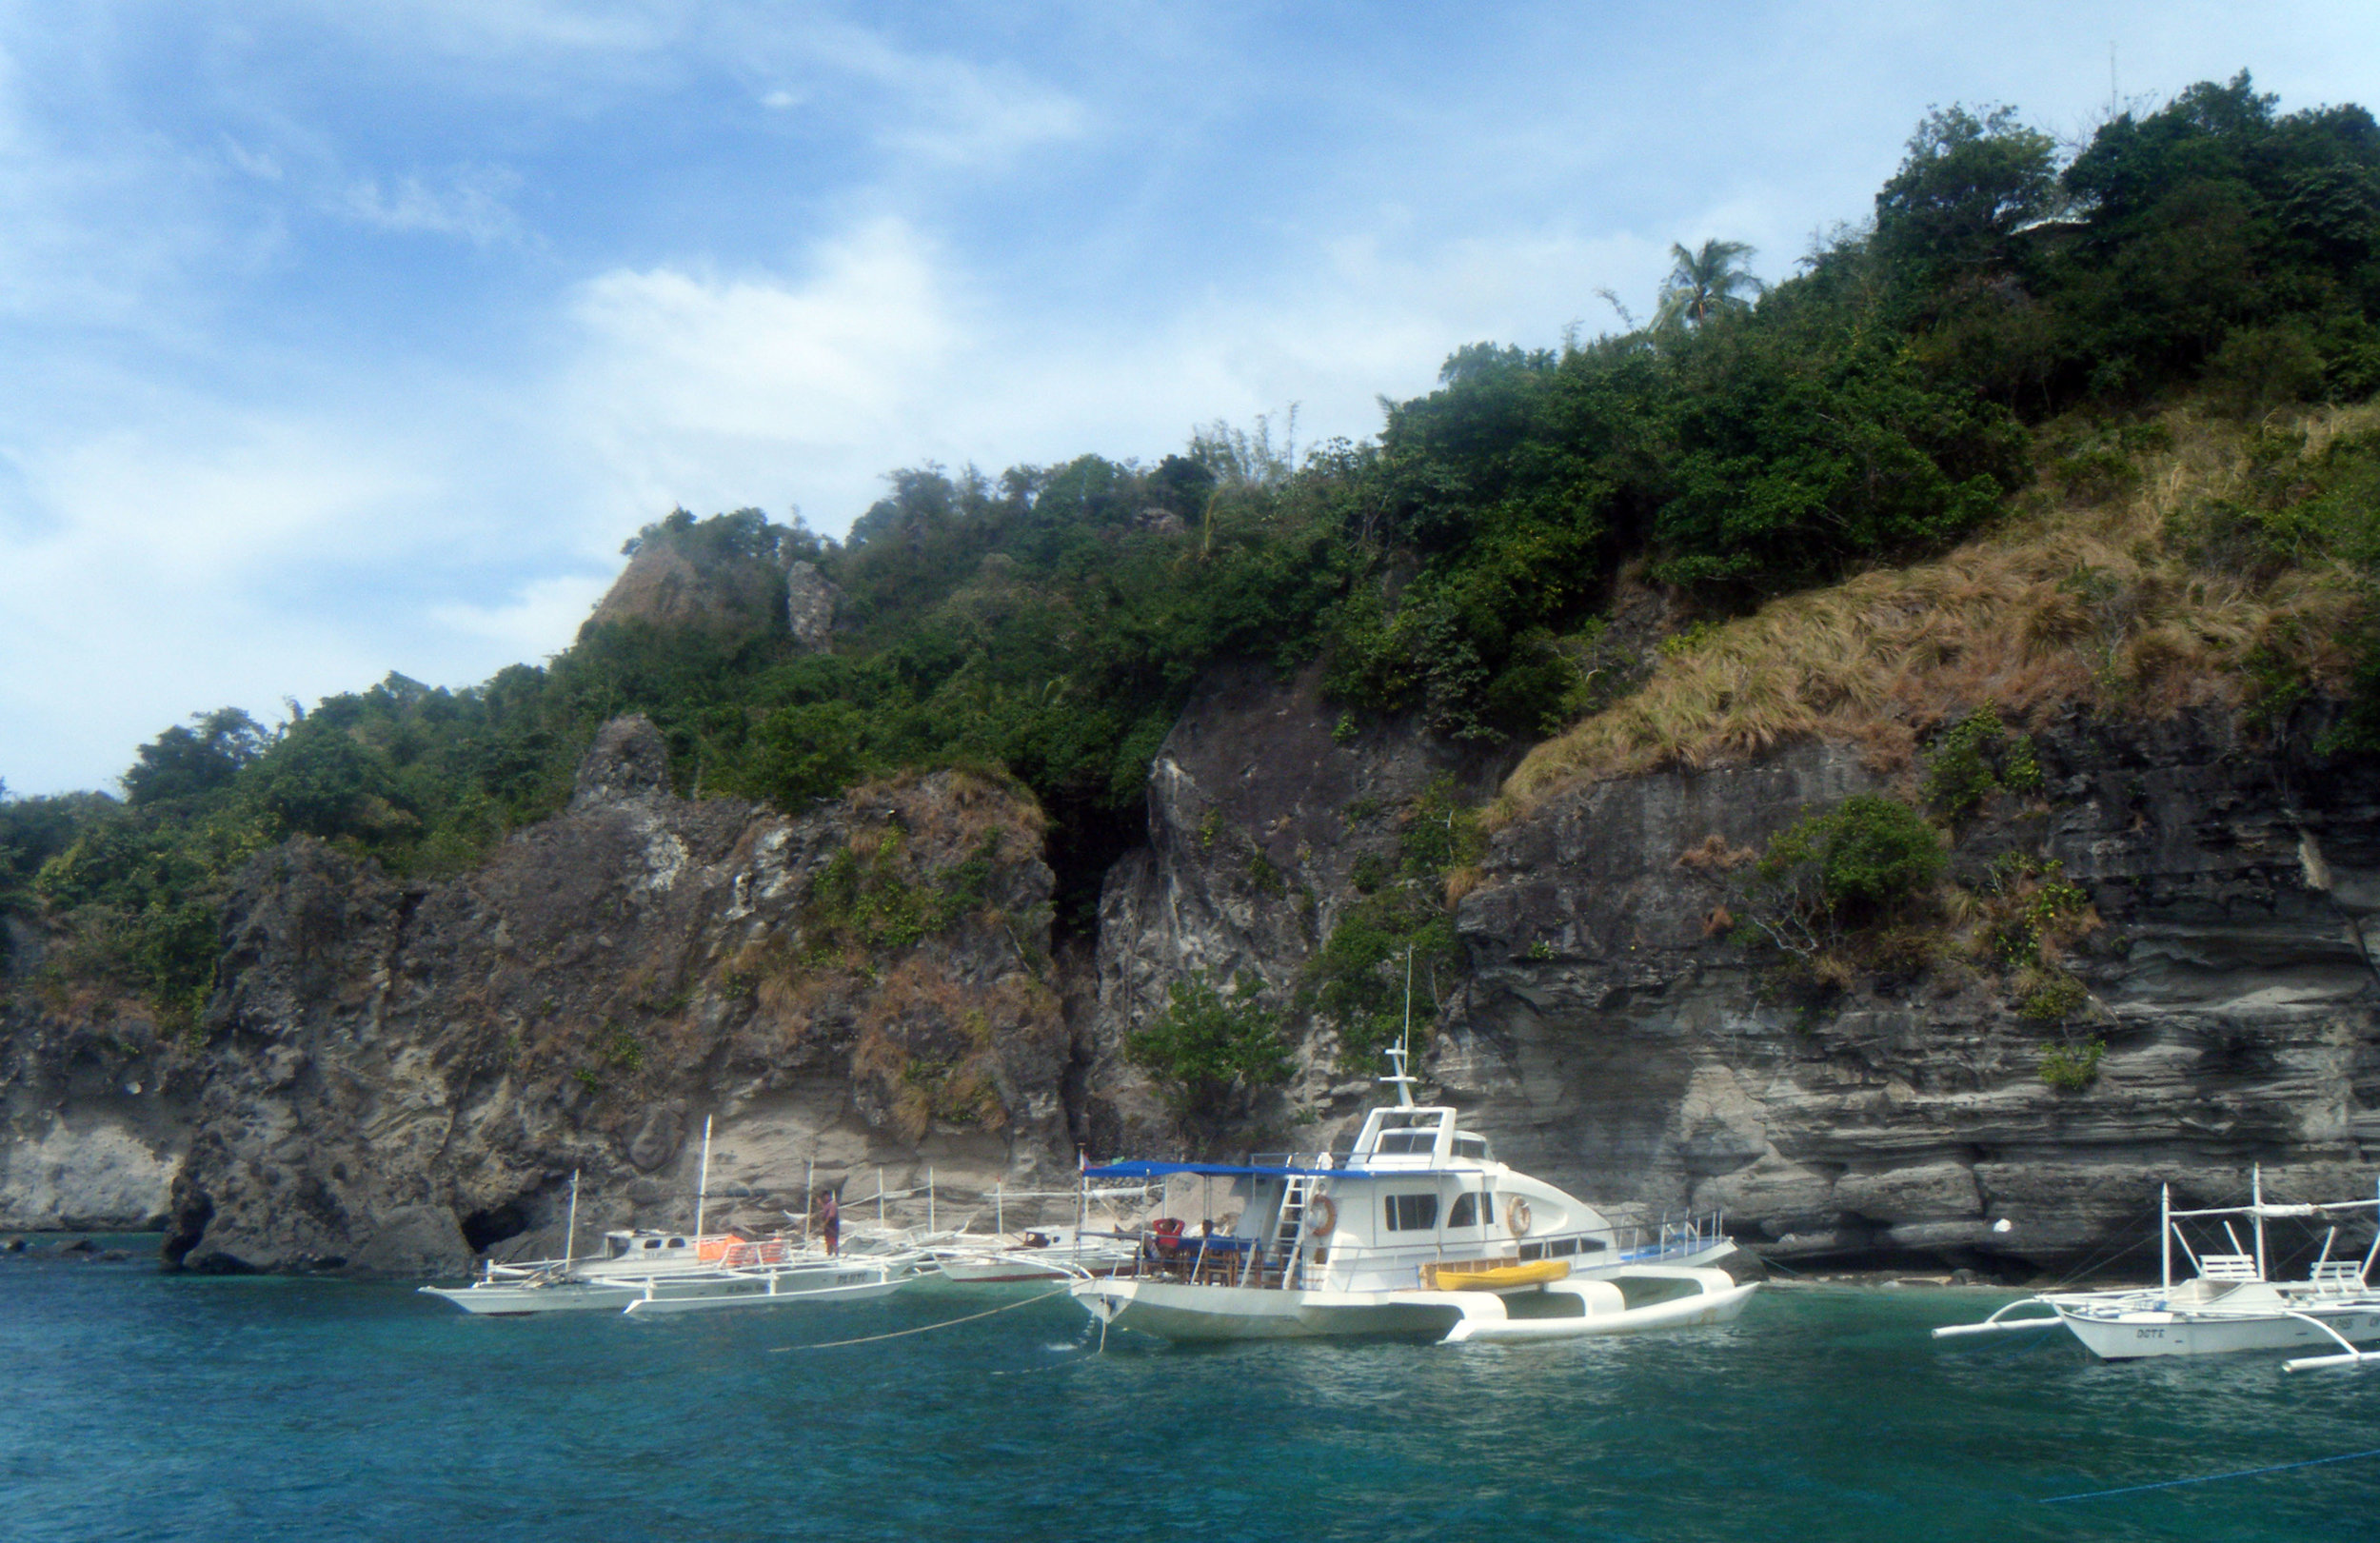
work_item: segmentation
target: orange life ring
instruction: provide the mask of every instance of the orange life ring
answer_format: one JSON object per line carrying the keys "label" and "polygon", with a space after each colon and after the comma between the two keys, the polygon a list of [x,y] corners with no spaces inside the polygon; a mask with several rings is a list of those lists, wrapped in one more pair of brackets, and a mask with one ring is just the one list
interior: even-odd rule
{"label": "orange life ring", "polygon": [[1318,1196],[1308,1201],[1305,1214],[1307,1235],[1312,1237],[1326,1237],[1335,1228],[1337,1217],[1336,1202],[1328,1196]]}
{"label": "orange life ring", "polygon": [[1516,1236],[1526,1236],[1532,1224],[1531,1209],[1525,1198],[1519,1196],[1514,1196],[1509,1199],[1505,1213],[1505,1218],[1508,1229]]}

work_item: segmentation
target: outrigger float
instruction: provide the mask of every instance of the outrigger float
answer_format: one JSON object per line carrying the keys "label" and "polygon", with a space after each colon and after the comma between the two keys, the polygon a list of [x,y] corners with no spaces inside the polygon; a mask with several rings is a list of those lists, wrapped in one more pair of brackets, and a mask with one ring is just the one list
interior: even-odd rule
{"label": "outrigger float", "polygon": [[[2273,1203],[2264,1199],[2260,1169],[2251,1172],[2251,1203],[2241,1206],[2173,1211],[2169,1185],[2160,1192],[2161,1282],[2157,1287],[2040,1294],[2007,1304],[1980,1322],[1936,1328],[1934,1338],[2064,1327],[2096,1356],[2108,1359],[2336,1347],[2327,1353],[2285,1361],[2287,1372],[2380,1362],[2380,1350],[2359,1351],[2356,1342],[2380,1339],[2380,1294],[2367,1282],[2380,1250],[2380,1227],[2361,1259],[2333,1257],[2339,1231],[2333,1217],[2363,1210],[2380,1211],[2380,1197],[2322,1203]],[[2276,1281],[2268,1278],[2267,1221],[2286,1218],[2326,1225],[2320,1253],[2303,1280]],[[2229,1252],[2192,1252],[2184,1222],[2218,1223]],[[2177,1247],[2193,1271],[2193,1278],[2174,1281],[2174,1254]],[[2243,1242],[2233,1218],[2250,1221],[2252,1239]]]}
{"label": "outrigger float", "polygon": [[1357,1335],[1419,1336],[1446,1342],[1561,1338],[1726,1323],[1739,1316],[1756,1287],[1717,1265],[1735,1251],[1716,1214],[1656,1229],[1615,1226],[1591,1205],[1496,1160],[1485,1137],[1458,1128],[1454,1108],[1414,1104],[1402,1048],[1389,1050],[1398,1104],[1371,1109],[1350,1154],[1284,1155],[1240,1164],[1128,1161],[1088,1170],[1088,1179],[1158,1179],[1180,1174],[1229,1179],[1246,1197],[1226,1231],[1186,1235],[1179,1219],[1162,1223],[1129,1273],[1076,1282],[1070,1293],[1101,1323],[1180,1340]]}

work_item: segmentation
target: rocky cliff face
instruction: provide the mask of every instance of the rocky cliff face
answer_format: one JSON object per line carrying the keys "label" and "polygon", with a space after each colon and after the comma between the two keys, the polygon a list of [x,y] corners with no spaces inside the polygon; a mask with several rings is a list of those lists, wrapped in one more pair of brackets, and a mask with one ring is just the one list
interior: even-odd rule
{"label": "rocky cliff face", "polygon": [[[162,1037],[134,1005],[60,987],[29,933],[12,951],[0,1226],[133,1225],[166,1215],[172,1256],[195,1268],[454,1273],[479,1249],[537,1247],[577,1169],[585,1175],[582,1224],[685,1220],[702,1117],[719,1117],[713,1189],[742,1186],[746,1220],[774,1219],[803,1174],[976,1187],[1070,1176],[1073,1151],[1173,1150],[1184,1137],[1121,1049],[1179,979],[1252,978],[1283,1005],[1427,788],[1484,798],[1503,768],[1401,728],[1347,733],[1308,677],[1223,672],[1202,688],[1154,764],[1148,843],[1109,873],[1094,959],[1073,970],[1051,962],[1040,815],[1020,795],[953,773],[868,789],[798,819],[669,796],[659,737],[634,719],[605,731],[566,814],[513,837],[479,873],[409,887],[304,841],[260,857],[229,907],[223,988],[191,1038]],[[2363,1190],[2380,1139],[2380,966],[2366,942],[2380,904],[2380,776],[2196,717],[2143,727],[2070,722],[2037,737],[2043,794],[1997,798],[1963,827],[1956,861],[1972,876],[2003,851],[2064,864],[2103,922],[2068,962],[2092,999],[2063,1032],[2021,1017],[2005,973],[1960,963],[1855,981],[1825,1000],[1780,997],[1774,968],[1728,936],[1726,876],[1692,854],[1754,849],[1800,814],[1880,784],[1852,750],[1805,744],[1747,766],[1625,778],[1572,788],[1502,827],[1456,913],[1469,973],[1424,1000],[1431,1079],[1517,1165],[1599,1199],[1667,1209],[1725,1205],[1737,1235],[1783,1259],[1926,1256],[2010,1271],[2072,1268],[2142,1240],[2162,1180],[2194,1200],[2235,1196],[2251,1161],[2288,1194]],[[1295,1083],[1225,1137],[1233,1145],[1325,1145],[1374,1092],[1309,1028]],[[2062,1092],[2040,1078],[2044,1044],[2062,1034],[2105,1042],[2095,1081]]]}
{"label": "rocky cliff face", "polygon": [[[1956,860],[1972,876],[2003,851],[2063,864],[2104,921],[2071,964],[2093,999],[2063,1031],[2020,1017],[2004,976],[1952,959],[1906,979],[1864,979],[1826,1001],[1779,1000],[1775,966],[1727,936],[1724,882],[1696,853],[1756,849],[1796,817],[1880,785],[1851,749],[1808,744],[1748,766],[1625,778],[1572,789],[1501,829],[1458,919],[1474,974],[1438,1016],[1429,1073],[1513,1163],[1588,1195],[1658,1211],[1726,1206],[1732,1230],[1776,1257],[1931,1257],[2010,1270],[2073,1267],[2148,1237],[2160,1181],[2192,1200],[2237,1197],[2252,1161],[2288,1194],[2363,1191],[2380,1129],[2380,978],[2364,938],[2380,892],[2380,776],[2241,738],[2222,722],[2193,717],[2155,726],[2067,724],[2040,738],[2044,796],[1996,799],[1963,831]],[[1194,708],[1152,782],[1152,848],[1118,869],[1101,920],[1101,1047],[1158,1002],[1158,984],[1181,968],[1247,966],[1277,982],[1296,973],[1312,939],[1235,881],[1240,856],[1198,840],[1203,809],[1218,801],[1258,830],[1294,807],[1256,771],[1321,722],[1293,690]],[[1422,751],[1383,743],[1348,748],[1335,781],[1297,770],[1310,806],[1363,787],[1411,788]],[[2041,1078],[2045,1047],[2086,1039],[2107,1046],[2095,1081],[2063,1092]],[[1358,1090],[1308,1081],[1328,1136]],[[1312,862],[1319,916],[1344,873]]]}
{"label": "rocky cliff face", "polygon": [[2108,1047],[2097,1079],[2079,1091],[2053,1090],[2039,1075],[2047,1030],[2019,1017],[1987,974],[1942,968],[1914,982],[1866,982],[1815,1014],[1766,1002],[1753,960],[1709,928],[1712,885],[1679,858],[1709,837],[1756,845],[1805,808],[1830,803],[1874,781],[1845,751],[1806,747],[1755,767],[1631,779],[1574,790],[1502,833],[1459,921],[1479,971],[1437,1061],[1449,1089],[1484,1103],[1483,1119],[1518,1157],[1667,1205],[1726,1205],[1737,1224],[1783,1255],[1928,1252],[2064,1265],[2147,1236],[2160,1180],[2192,1199],[2234,1197],[2251,1161],[2291,1195],[2366,1189],[2379,1098],[2374,965],[2363,940],[2380,872],[2380,782],[2368,770],[2314,765],[2290,748],[2251,744],[2202,718],[2122,730],[2072,723],[2040,739],[2047,797],[1995,806],[1961,844],[1969,862],[2013,848],[2056,861],[2088,890],[2105,925],[2073,965],[2093,997],[2085,1030]]}
{"label": "rocky cliff face", "polygon": [[[1152,1086],[1122,1056],[1125,1037],[1165,1010],[1173,982],[1201,978],[1220,989],[1245,976],[1260,983],[1272,1003],[1287,1003],[1305,965],[1357,893],[1356,867],[1364,858],[1394,862],[1398,810],[1441,778],[1473,801],[1492,792],[1501,761],[1434,741],[1406,723],[1337,733],[1340,714],[1321,701],[1319,667],[1285,682],[1258,668],[1220,671],[1202,685],[1154,761],[1149,786],[1149,844],[1125,856],[1109,874],[1101,896],[1094,1008],[1084,1015],[1087,1082],[1081,1129],[1096,1154],[1164,1148],[1179,1139]],[[1303,1046],[1304,1071],[1291,1094],[1299,1107],[1342,1116],[1373,1090],[1368,1079],[1342,1078],[1329,1043]],[[1247,1141],[1269,1146],[1288,1140],[1289,1104],[1262,1109]],[[1299,1130],[1295,1143],[1308,1146],[1328,1131]]]}
{"label": "rocky cliff face", "polygon": [[197,1078],[188,1048],[161,1031],[148,1008],[136,998],[70,981],[48,956],[50,940],[30,924],[10,919],[5,995],[0,995],[0,1230],[133,1230],[159,1226],[167,1210],[169,1188],[188,1143]]}
{"label": "rocky cliff face", "polygon": [[954,773],[862,790],[841,804],[791,821],[729,801],[691,803],[669,796],[660,737],[638,718],[608,725],[588,756],[568,812],[511,839],[483,870],[450,882],[409,889],[311,841],[276,849],[252,864],[228,911],[227,980],[202,1023],[208,1068],[171,1197],[168,1257],[192,1268],[459,1274],[477,1251],[556,1224],[572,1171],[584,1173],[580,1224],[683,1224],[690,1216],[694,1148],[704,1114],[718,1115],[711,1188],[740,1190],[748,1219],[777,1221],[813,1164],[823,1186],[884,1167],[897,1187],[933,1163],[961,1185],[1071,1162],[1058,1092],[1068,1051],[1046,961],[1049,872],[1041,861],[1039,813],[1003,789]]}

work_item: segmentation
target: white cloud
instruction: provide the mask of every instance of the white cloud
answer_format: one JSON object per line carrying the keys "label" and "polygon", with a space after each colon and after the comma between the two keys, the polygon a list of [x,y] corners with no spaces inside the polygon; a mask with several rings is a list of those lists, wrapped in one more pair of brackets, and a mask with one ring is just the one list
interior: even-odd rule
{"label": "white cloud", "polygon": [[132,745],[194,709],[232,701],[260,711],[288,691],[325,691],[373,680],[371,629],[278,592],[375,519],[413,484],[363,447],[322,435],[319,425],[215,424],[215,434],[174,445],[128,429],[19,460],[31,496],[45,511],[44,528],[0,543],[0,657],[30,663],[8,670],[0,703],[10,721],[48,723],[39,740],[10,742],[2,774],[21,792],[91,782],[95,768],[123,765]]}
{"label": "white cloud", "polygon": [[[556,456],[522,440],[516,421],[479,403],[445,403],[428,412],[386,401],[307,411],[227,411],[199,398],[123,388],[114,396],[133,424],[98,432],[50,428],[36,445],[12,447],[13,503],[30,511],[0,524],[0,776],[21,794],[96,784],[126,764],[133,745],[195,709],[233,703],[268,717],[286,694],[305,700],[367,685],[392,668],[440,684],[470,684],[514,660],[535,660],[564,644],[606,576],[589,540],[555,524],[553,506],[515,501],[500,471],[506,453],[524,454],[553,483]],[[469,596],[500,586],[497,599],[475,604]],[[577,502],[566,480],[557,502]]]}
{"label": "white cloud", "polygon": [[884,471],[931,460],[998,467],[1087,452],[1151,459],[1181,446],[1195,425],[1300,405],[1300,438],[1364,437],[1378,429],[1377,394],[1427,390],[1445,353],[1484,338],[1554,346],[1566,322],[1592,319],[1595,286],[1656,268],[1666,244],[1629,235],[1590,239],[1564,228],[1522,228],[1427,243],[1389,211],[1378,224],[1317,241],[1262,293],[1191,293],[1155,319],[989,311],[979,300],[984,283],[898,221],[867,221],[810,255],[799,279],[756,273],[724,280],[670,268],[613,271],[584,287],[572,308],[585,346],[561,385],[556,416],[582,425],[624,525],[681,504],[702,514],[750,504],[778,511],[797,501],[817,528],[838,532],[879,493]]}
{"label": "white cloud", "polygon": [[277,183],[283,180],[285,170],[278,158],[268,152],[251,150],[227,133],[221,139],[227,159],[243,173],[261,182]]}
{"label": "white cloud", "polygon": [[779,504],[796,476],[846,499],[859,495],[883,467],[883,447],[918,428],[920,408],[960,345],[959,328],[930,250],[909,227],[883,219],[861,226],[815,253],[808,278],[790,283],[760,275],[723,280],[667,267],[612,271],[582,287],[572,308],[586,348],[560,388],[565,419],[582,424],[633,506],[659,512],[677,502],[703,508]]}
{"label": "white cloud", "polygon": [[519,237],[522,226],[506,200],[522,183],[518,174],[501,167],[460,168],[432,183],[411,174],[394,180],[386,187],[375,177],[351,183],[335,206],[339,211],[364,223],[390,230],[455,235],[481,246]]}
{"label": "white cloud", "polygon": [[493,654],[504,660],[534,663],[567,643],[609,585],[614,575],[606,572],[565,575],[536,580],[524,585],[500,603],[488,605],[452,603],[431,606],[428,615],[439,625],[491,645]]}
{"label": "white cloud", "polygon": [[746,19],[721,29],[729,46],[764,61],[773,73],[794,77],[763,96],[764,104],[777,109],[819,102],[821,111],[845,110],[830,89],[839,84],[859,83],[883,93],[895,110],[872,105],[866,115],[878,142],[893,151],[952,169],[1004,167],[1031,148],[1083,137],[1093,119],[1082,101],[1013,67],[903,48],[883,31],[813,11],[794,18]]}

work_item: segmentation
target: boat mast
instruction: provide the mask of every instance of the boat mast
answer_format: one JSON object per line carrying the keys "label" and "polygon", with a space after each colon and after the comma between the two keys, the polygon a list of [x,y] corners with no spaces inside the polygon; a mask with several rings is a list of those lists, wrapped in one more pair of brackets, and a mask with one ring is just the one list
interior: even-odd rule
{"label": "boat mast", "polygon": [[698,1179],[697,1205],[694,1231],[698,1243],[702,1236],[707,1189],[707,1175],[710,1157],[712,1117],[706,1114],[701,1162]]}
{"label": "boat mast", "polygon": [[2172,1226],[2171,1213],[2170,1183],[2161,1184],[2160,1202],[2160,1216],[2161,1288],[2171,1291],[2172,1283]]}
{"label": "boat mast", "polygon": [[1397,1086],[1399,1107],[1410,1108],[1416,1105],[1410,1090],[1415,1079],[1407,1074],[1407,1059],[1409,1053],[1412,1001],[1413,946],[1409,944],[1405,985],[1404,1019],[1399,1043],[1387,1052],[1393,1065],[1393,1075],[1379,1080]]}
{"label": "boat mast", "polygon": [[2256,1269],[2258,1279],[2269,1278],[2266,1264],[2266,1232],[2261,1191],[2260,1163],[2251,1165],[2251,1211],[2254,1233]]}
{"label": "boat mast", "polygon": [[578,1205],[580,1179],[580,1171],[574,1169],[571,1183],[565,1236],[565,1264],[568,1264],[574,1256],[575,1220]]}

